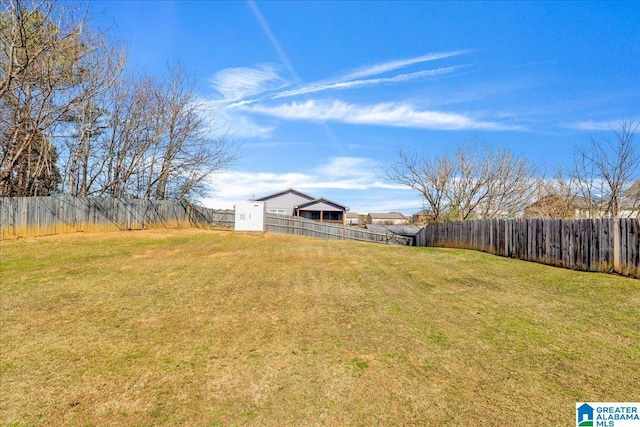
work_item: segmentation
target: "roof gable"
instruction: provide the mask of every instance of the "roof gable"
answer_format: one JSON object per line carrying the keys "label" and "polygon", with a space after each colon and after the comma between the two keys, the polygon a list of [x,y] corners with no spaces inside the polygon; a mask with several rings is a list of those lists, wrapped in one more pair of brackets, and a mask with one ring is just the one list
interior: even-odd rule
{"label": "roof gable", "polygon": [[328,209],[340,211],[346,211],[350,208],[335,202],[329,200],[324,198],[319,198],[299,205],[294,207],[303,210],[328,210]]}
{"label": "roof gable", "polygon": [[265,196],[258,198],[252,200],[255,201],[265,201],[285,195],[292,194],[310,201],[315,200],[315,197],[314,197],[292,188],[290,188],[285,190]]}

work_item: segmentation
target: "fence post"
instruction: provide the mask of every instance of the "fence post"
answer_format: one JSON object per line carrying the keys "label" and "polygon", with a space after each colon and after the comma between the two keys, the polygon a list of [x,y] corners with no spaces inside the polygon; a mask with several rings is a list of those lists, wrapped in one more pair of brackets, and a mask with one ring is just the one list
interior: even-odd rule
{"label": "fence post", "polygon": [[613,255],[614,271],[620,273],[621,271],[620,265],[621,251],[620,226],[620,218],[616,217],[613,220]]}
{"label": "fence post", "polygon": [[509,222],[508,220],[504,220],[504,256],[507,257],[509,256],[509,244],[511,240],[511,237],[509,233]]}

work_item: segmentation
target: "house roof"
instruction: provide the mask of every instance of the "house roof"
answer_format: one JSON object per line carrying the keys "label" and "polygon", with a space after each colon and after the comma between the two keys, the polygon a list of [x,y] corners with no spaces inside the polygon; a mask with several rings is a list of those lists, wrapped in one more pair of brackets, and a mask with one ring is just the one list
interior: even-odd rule
{"label": "house roof", "polygon": [[383,219],[389,220],[396,219],[400,219],[404,220],[407,219],[403,214],[396,212],[392,212],[388,213],[369,213],[370,218]]}
{"label": "house roof", "polygon": [[334,208],[341,211],[348,211],[349,208],[336,202],[329,200],[325,198],[316,198],[312,196],[295,189],[291,188],[284,190],[254,199],[251,201],[265,201],[290,193],[300,197],[300,198],[307,199],[307,201],[294,206],[294,208],[299,209],[307,208],[316,204],[321,204],[323,203],[329,205]]}
{"label": "house roof", "polygon": [[[564,209],[594,210],[604,212],[607,208],[610,199],[601,197],[588,197],[580,195],[570,195],[550,194],[539,199],[525,207],[525,214],[534,215],[539,214],[539,209],[543,210],[557,206]],[[637,181],[626,191],[624,196],[619,199],[619,210],[636,210],[640,209],[640,182]],[[632,196],[634,191],[639,191],[635,197]]]}
{"label": "house roof", "polygon": [[294,206],[294,208],[301,209],[307,208],[317,204],[326,204],[332,206],[337,209],[343,211],[347,211],[349,208],[345,206],[335,202],[329,200],[324,198],[318,198],[320,199],[315,199],[305,203]]}
{"label": "house roof", "polygon": [[624,194],[625,196],[626,197],[631,199],[640,197],[640,179],[638,179],[626,190]]}
{"label": "house roof", "polygon": [[311,201],[316,199],[314,197],[307,194],[292,188],[288,189],[284,190],[255,199],[251,199],[254,201],[264,201],[284,194],[289,193],[294,193],[304,198],[306,198]]}

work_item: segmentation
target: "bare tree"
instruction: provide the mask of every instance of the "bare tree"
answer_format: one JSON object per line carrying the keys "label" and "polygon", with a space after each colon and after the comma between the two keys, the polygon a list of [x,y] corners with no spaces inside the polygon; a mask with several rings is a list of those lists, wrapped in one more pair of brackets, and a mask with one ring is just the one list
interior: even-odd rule
{"label": "bare tree", "polygon": [[575,148],[572,176],[577,186],[578,191],[584,200],[592,214],[599,217],[636,216],[640,207],[640,199],[637,193],[629,192],[630,187],[640,178],[640,150],[637,134],[640,123],[626,120],[621,122],[619,130],[612,130],[612,136],[599,138],[592,137],[589,143]]}
{"label": "bare tree", "polygon": [[537,183],[536,175],[538,171],[538,167],[523,157],[515,157],[509,150],[472,143],[460,146],[456,149],[453,159],[455,177],[447,188],[447,199],[449,207],[449,219],[458,220],[465,220],[475,218],[504,218],[513,217],[522,214],[525,205],[530,202]]}
{"label": "bare tree", "polygon": [[[77,7],[80,3],[64,3],[53,0],[1,0],[0,16],[0,196],[22,196],[45,195],[57,190],[76,196],[107,195],[112,197],[169,198],[189,198],[201,191],[209,175],[226,167],[237,158],[237,148],[229,134],[216,129],[202,110],[185,69],[179,66],[172,67],[165,83],[150,77],[124,76],[125,54],[102,32],[91,32],[88,13]],[[59,173],[59,162],[64,174]]]}
{"label": "bare tree", "polygon": [[98,146],[101,135],[105,132],[111,113],[112,100],[111,96],[116,86],[120,83],[125,64],[125,55],[123,50],[112,44],[104,37],[97,37],[93,39],[94,47],[83,60],[83,67],[92,71],[83,75],[78,89],[83,95],[68,113],[65,121],[58,128],[58,132],[62,135],[60,147],[63,151],[64,160],[63,186],[62,191],[73,196],[86,197],[89,193],[101,171],[102,163],[100,157],[101,153]]}
{"label": "bare tree", "polygon": [[446,157],[423,158],[414,153],[408,154],[399,149],[397,156],[397,161],[389,165],[383,167],[384,175],[393,181],[408,186],[421,194],[426,220],[432,223],[444,222],[447,208],[445,197],[447,190],[452,181],[454,170],[454,165],[450,158]]}
{"label": "bare tree", "polygon": [[2,138],[2,154],[0,162],[0,195],[28,196],[40,194],[44,191],[55,189],[56,181],[47,179],[54,187],[36,190],[32,183],[48,171],[52,171],[58,166],[51,161],[57,156],[52,155],[51,127],[64,115],[75,100],[73,95],[69,96],[75,83],[75,66],[82,55],[81,40],[83,21],[59,14],[52,1],[26,4],[18,0],[5,0],[0,18],[0,67],[2,71],[0,78],[0,124],[4,130]]}
{"label": "bare tree", "polygon": [[237,157],[237,148],[232,138],[226,133],[220,133],[201,112],[201,107],[188,80],[186,70],[177,64],[170,68],[168,81],[163,84],[148,76],[130,77],[115,87],[111,94],[112,103],[109,118],[94,147],[99,163],[94,164],[93,170],[95,174],[91,180],[92,187],[88,194],[107,195],[114,197],[126,197],[168,199],[192,198],[202,193],[206,179],[214,172],[226,169]]}
{"label": "bare tree", "polygon": [[557,219],[574,219],[578,216],[581,205],[582,198],[577,197],[575,190],[576,188],[571,177],[567,175],[560,167],[551,177],[540,178],[536,187],[535,202],[531,203],[525,207],[524,218]]}
{"label": "bare tree", "polygon": [[159,95],[160,87],[154,80],[148,77],[135,78],[129,77],[123,81],[113,90],[112,107],[105,131],[101,136],[99,148],[102,162],[98,170],[100,174],[95,181],[97,185],[92,193],[117,198],[126,197],[149,198],[148,184],[158,157],[156,153],[164,126]]}
{"label": "bare tree", "polygon": [[437,222],[448,220],[464,220],[476,218],[504,218],[519,215],[523,212],[525,204],[529,202],[536,187],[538,167],[522,157],[516,157],[507,150],[478,145],[474,142],[458,147],[452,155],[447,153],[428,157],[421,157],[416,154],[407,154],[400,151],[396,162],[385,168],[385,175],[390,179],[419,191],[422,196],[426,211],[430,213],[430,221]]}
{"label": "bare tree", "polygon": [[485,149],[485,156],[484,160],[486,167],[482,169],[486,172],[486,195],[476,209],[478,216],[482,218],[508,218],[522,215],[525,206],[531,202],[541,181],[538,177],[540,170],[539,166],[523,157],[516,157],[509,150],[497,149]]}
{"label": "bare tree", "polygon": [[[61,147],[56,148],[54,140],[56,128],[68,123],[70,119],[104,82],[110,72],[110,57],[104,57],[104,34],[93,34],[87,27],[88,13],[77,7],[77,3],[58,3],[53,0],[3,0],[0,16],[0,125],[3,129],[0,162],[0,195],[28,196],[47,193],[56,189],[59,180],[58,165],[54,162]],[[48,173],[49,186],[45,188],[34,186],[32,182]],[[79,156],[75,153],[70,156],[76,161]]]}
{"label": "bare tree", "polygon": [[161,94],[163,121],[166,125],[159,146],[162,155],[159,164],[159,170],[149,183],[149,190],[153,189],[157,199],[186,197],[200,188],[204,180],[212,173],[225,168],[237,159],[237,151],[226,132],[213,136],[215,123],[211,123],[202,115],[202,107],[193,91],[193,83],[188,80],[186,70],[179,63],[169,68],[168,81]]}

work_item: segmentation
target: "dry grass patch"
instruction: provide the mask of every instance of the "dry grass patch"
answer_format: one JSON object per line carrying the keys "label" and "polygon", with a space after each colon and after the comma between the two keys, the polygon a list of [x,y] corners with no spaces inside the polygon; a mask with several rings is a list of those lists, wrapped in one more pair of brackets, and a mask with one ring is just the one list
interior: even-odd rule
{"label": "dry grass patch", "polygon": [[89,234],[0,242],[1,262],[0,424],[13,426],[50,425],[416,425],[526,425],[530,424],[567,425],[574,421],[575,401],[637,401],[640,378],[640,281],[612,276],[575,272],[468,251],[384,246],[266,234],[258,235],[192,230]]}

